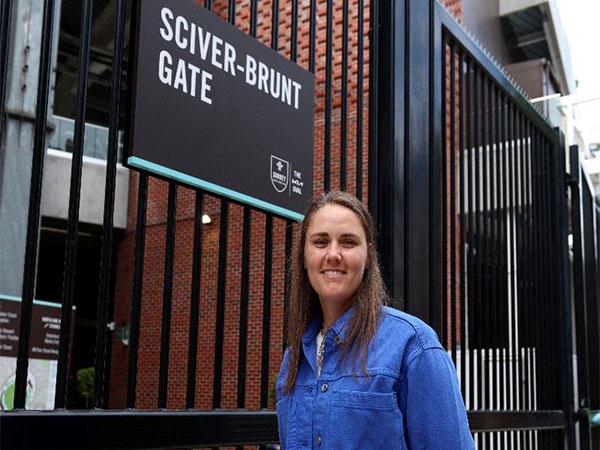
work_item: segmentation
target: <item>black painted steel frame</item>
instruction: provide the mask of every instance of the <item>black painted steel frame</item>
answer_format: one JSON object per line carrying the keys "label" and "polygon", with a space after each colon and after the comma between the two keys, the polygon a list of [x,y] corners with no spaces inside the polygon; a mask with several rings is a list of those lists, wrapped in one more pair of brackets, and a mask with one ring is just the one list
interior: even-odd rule
{"label": "black painted steel frame", "polygon": [[[15,403],[16,411],[0,415],[0,426],[11,433],[0,433],[2,448],[28,448],[42,446],[49,448],[139,448],[258,444],[264,444],[278,440],[274,412],[195,412],[199,316],[204,194],[201,190],[195,192],[194,242],[190,298],[188,368],[185,412],[142,412],[136,409],[137,374],[148,201],[149,176],[140,173],[137,189],[137,210],[127,391],[125,403],[129,411],[123,412],[101,411],[106,405],[105,381],[108,313],[112,270],[113,223],[119,102],[125,26],[125,0],[117,0],[109,122],[109,145],[106,176],[96,350],[94,411],[64,412],[68,363],[68,347],[76,260],[84,129],[93,0],[86,0],[82,5],[80,60],[75,128],[75,146],[72,171],[63,294],[62,322],[56,404],[57,411],[42,413],[24,411],[29,339],[38,235],[40,200],[52,33],[53,1],[46,2],[40,75],[30,210]],[[357,20],[356,117],[356,195],[363,198],[363,139],[365,79],[364,75],[365,23],[364,0],[357,0],[360,10],[356,19],[349,14],[350,0],[342,0],[342,58],[341,121],[347,125],[350,88],[349,63],[350,21]],[[161,336],[157,409],[167,408],[177,200],[178,183],[169,182],[165,245]],[[309,7],[309,41],[308,70],[325,70],[325,90],[324,183],[326,190],[330,189],[332,174],[332,114],[333,90],[333,13],[339,2],[327,1],[327,45],[325,67],[317,67],[317,0],[311,0]],[[221,382],[223,377],[224,325],[226,285],[229,201],[221,199],[215,339],[215,359],[213,383],[213,408],[221,407]],[[269,362],[274,224],[279,217],[265,213],[260,408],[268,408],[270,384]],[[244,206],[243,217],[238,359],[238,379],[245,379],[248,324],[251,218],[252,208]],[[0,61],[3,97],[5,93],[6,63],[9,45],[12,1],[6,1],[2,3]],[[295,62],[298,57],[298,0],[292,0],[289,58]],[[279,2],[274,0],[271,5],[270,47],[280,51]],[[343,131],[340,135],[340,189],[347,189],[348,134]],[[369,95],[369,165],[373,163],[377,142],[372,136],[377,95]],[[285,220],[285,266],[288,271],[293,240],[293,221]],[[58,440],[38,442],[28,430],[37,425],[50,428]],[[249,35],[257,37],[258,0],[250,2]],[[228,0],[227,21],[236,25],[236,0]],[[237,388],[237,406],[244,409],[246,385],[242,381]],[[369,42],[377,43],[378,27],[370,22]],[[375,188],[371,179],[376,177],[373,167],[369,166],[369,197],[373,197]],[[56,433],[62,426],[68,427],[72,439],[64,440],[66,433]],[[376,73],[376,57],[370,57],[370,74]],[[205,0],[204,6],[212,11],[213,1]],[[369,92],[378,84],[372,78],[369,82]],[[289,284],[286,278],[284,293],[289,294]],[[368,7],[377,12],[378,1]],[[284,298],[284,312],[288,302]]]}
{"label": "black painted steel frame", "polygon": [[[395,305],[428,321],[440,334],[458,368],[462,391],[469,408],[469,421],[483,449],[493,442],[499,448],[559,448],[564,436],[573,449],[572,375],[570,353],[570,327],[563,167],[560,138],[440,4],[432,0],[369,1],[368,200],[377,224],[384,275]],[[46,1],[26,257],[15,404],[17,412],[0,414],[1,440],[2,448],[143,448],[265,444],[277,440],[276,418],[272,411],[195,411],[202,243],[204,192],[195,192],[194,242],[191,286],[186,411],[135,411],[149,177],[139,175],[130,340],[126,411],[44,412],[24,411],[27,361],[37,246],[47,99],[53,1]],[[109,156],[107,166],[96,358],[95,408],[102,408],[107,336],[106,326],[110,287],[113,205],[115,182],[117,124],[124,23],[124,0],[118,0],[110,110]],[[63,305],[63,324],[69,324],[77,240],[77,221],[92,0],[84,2],[76,132]],[[177,184],[171,181],[167,215],[158,408],[166,408]],[[220,408],[228,231],[230,201],[222,200],[220,218],[213,407]],[[267,408],[269,387],[269,355],[274,215],[265,213],[260,407]],[[324,187],[331,188],[333,56],[333,9],[340,1],[327,0],[325,74]],[[245,379],[246,342],[248,322],[249,261],[252,208],[243,207],[238,379]],[[362,196],[364,1],[358,0],[356,148],[356,194]],[[56,408],[64,407],[69,327],[61,332],[61,353]],[[317,0],[310,0],[308,69],[316,74]],[[5,1],[2,8],[1,77],[4,91],[11,2]],[[342,66],[348,68],[349,0],[342,0]],[[340,189],[347,188],[348,136],[340,133]],[[297,61],[298,1],[292,0],[290,60]],[[279,50],[279,1],[272,1],[271,48]],[[348,124],[348,70],[342,70],[341,124]],[[249,35],[257,36],[258,0],[251,0]],[[285,238],[286,271],[292,246],[292,222],[287,219]],[[245,384],[237,385],[237,408],[245,408]],[[236,24],[236,0],[229,0],[228,22]],[[551,350],[558,354],[562,372],[553,371]],[[512,327],[494,327],[497,319],[512,323]],[[523,325],[537,314],[548,318]],[[489,378],[491,389],[485,389],[482,380]],[[205,8],[212,9],[212,0],[205,0]],[[533,346],[546,341],[538,351]]]}
{"label": "black painted steel frame", "polygon": [[[575,417],[573,409],[570,306],[564,173],[564,144],[559,133],[551,128],[499,68],[439,3],[432,2],[430,24],[431,86],[421,91],[422,96],[430,99],[431,150],[430,170],[429,247],[429,279],[439,290],[431,289],[428,313],[425,293],[421,292],[417,313],[438,328],[440,338],[455,362],[478,448],[575,448]],[[426,182],[411,182],[411,161],[420,161],[423,142],[409,138],[406,158],[408,162],[406,190],[427,190]],[[551,411],[556,411],[553,432],[544,431],[541,420]],[[540,420],[539,425],[520,427],[519,422],[526,417]],[[405,259],[411,266],[420,259],[407,247]],[[506,423],[508,417],[515,422],[499,433],[493,424]],[[407,299],[416,294],[409,285],[403,288]],[[424,53],[427,46],[419,43],[414,53]],[[485,411],[485,422],[477,418],[480,411]],[[417,233],[417,239],[423,248],[424,238]],[[416,63],[409,53],[407,65]],[[410,96],[416,89],[408,82]],[[427,219],[427,212],[421,211],[420,218]],[[407,130],[414,133],[408,120]],[[415,5],[407,1],[407,10]]]}

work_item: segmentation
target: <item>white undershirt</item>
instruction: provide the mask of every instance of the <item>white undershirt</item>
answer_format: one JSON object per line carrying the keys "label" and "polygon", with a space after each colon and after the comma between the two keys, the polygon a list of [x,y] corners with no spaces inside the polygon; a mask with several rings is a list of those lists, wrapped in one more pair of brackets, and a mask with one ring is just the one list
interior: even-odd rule
{"label": "white undershirt", "polygon": [[323,337],[320,331],[317,333],[316,340],[316,360],[317,374],[317,378],[319,377],[320,373],[320,369],[318,366],[318,359],[319,349],[321,344],[323,340]]}

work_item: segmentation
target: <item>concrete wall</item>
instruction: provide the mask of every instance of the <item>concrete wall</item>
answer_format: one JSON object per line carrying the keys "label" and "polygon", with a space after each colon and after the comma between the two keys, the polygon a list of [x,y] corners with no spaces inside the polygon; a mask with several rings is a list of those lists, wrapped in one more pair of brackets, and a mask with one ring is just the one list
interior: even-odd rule
{"label": "concrete wall", "polygon": [[[45,159],[45,167],[43,180],[42,201],[42,216],[63,219],[68,219],[70,179],[71,172],[72,154],[67,152],[48,149]],[[106,161],[84,156],[83,160],[79,221],[91,224],[102,225],[103,219],[106,167]],[[114,226],[125,230],[127,218],[127,206],[129,183],[129,170],[118,164],[117,172],[114,215]]]}
{"label": "concrete wall", "polygon": [[499,0],[463,0],[463,10],[464,24],[492,55],[503,65],[508,64],[512,62],[509,51],[510,47],[502,28],[499,16]]}

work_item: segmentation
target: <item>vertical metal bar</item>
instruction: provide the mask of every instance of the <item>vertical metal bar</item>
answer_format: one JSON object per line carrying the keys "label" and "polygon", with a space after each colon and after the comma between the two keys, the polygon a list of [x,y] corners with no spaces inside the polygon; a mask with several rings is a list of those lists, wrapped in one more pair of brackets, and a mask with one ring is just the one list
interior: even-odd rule
{"label": "vertical metal bar", "polygon": [[572,332],[569,263],[568,234],[568,210],[566,202],[565,169],[565,149],[564,136],[556,129],[557,137],[553,146],[552,162],[551,166],[553,182],[553,199],[554,210],[553,221],[555,230],[553,241],[556,247],[555,254],[559,257],[554,261],[557,275],[555,282],[557,295],[556,310],[556,323],[558,332],[555,337],[556,348],[561,350],[561,357],[559,362],[562,373],[559,380],[561,388],[555,390],[560,392],[560,404],[564,412],[566,420],[565,427],[566,446],[570,449],[576,449],[573,379]]}
{"label": "vertical metal bar", "polygon": [[277,51],[278,49],[279,25],[279,0],[273,0],[272,5],[272,16],[271,39],[271,48]]}
{"label": "vertical metal bar", "polygon": [[[488,82],[487,77],[483,71],[481,73],[481,138],[482,166],[482,228],[481,232],[482,236],[482,248],[481,250],[483,262],[482,267],[482,296],[480,297],[481,311],[481,319],[480,326],[482,338],[481,343],[481,373],[483,393],[482,400],[482,404],[484,408],[489,409],[489,376],[488,353],[489,344],[488,340],[489,332],[489,300],[490,296],[489,251],[489,239],[488,222],[490,215],[490,210],[488,188],[488,140],[487,117],[488,113],[487,108],[487,91]],[[489,433],[486,433],[484,442],[488,443]]]}
{"label": "vertical metal bar", "polygon": [[[494,189],[494,195],[492,203],[494,204],[493,219],[493,228],[492,235],[494,240],[492,262],[493,260],[493,287],[492,311],[494,315],[492,349],[493,347],[493,376],[492,387],[493,397],[492,406],[493,410],[501,410],[502,362],[502,346],[501,331],[503,324],[502,317],[499,313],[502,300],[502,265],[501,265],[503,250],[501,238],[501,219],[502,215],[501,196],[502,187],[501,168],[501,149],[502,137],[500,125],[501,101],[500,88],[494,84],[493,90],[494,94],[494,135],[493,168],[492,173],[495,178],[493,183]],[[501,443],[502,432],[496,432],[494,436],[494,448],[498,447]]]}
{"label": "vertical metal bar", "polygon": [[164,265],[163,294],[162,316],[161,339],[159,375],[158,398],[158,408],[167,408],[168,376],[170,345],[170,338],[171,322],[173,275],[173,269],[175,245],[176,219],[177,185],[173,182],[169,183],[166,232],[165,239],[166,243]]}
{"label": "vertical metal bar", "polygon": [[213,3],[212,0],[205,0],[205,2],[204,4],[206,9],[209,9],[207,10],[212,11],[212,7]]}
{"label": "vertical metal bar", "polygon": [[467,346],[466,325],[468,321],[466,306],[466,287],[468,280],[465,264],[465,247],[467,243],[466,234],[466,225],[465,214],[469,213],[465,206],[465,185],[466,181],[465,172],[465,153],[466,149],[465,144],[465,125],[464,113],[465,95],[464,72],[465,68],[464,55],[464,51],[460,47],[459,52],[459,148],[460,208],[460,314],[460,344],[461,350],[460,379],[462,397],[466,400],[466,390],[467,382],[466,374]]}
{"label": "vertical metal bar", "polygon": [[356,196],[360,201],[363,197],[363,191],[362,187],[363,181],[363,94],[363,87],[364,79],[363,75],[364,53],[364,0],[358,0],[358,6],[357,21],[358,25],[357,42],[357,98],[356,102],[357,106],[356,117]]}
{"label": "vertical metal bar", "polygon": [[[543,256],[542,215],[542,197],[541,192],[542,188],[541,159],[542,154],[540,132],[536,128],[532,158],[532,165],[534,196],[534,224],[535,246],[535,257],[536,261],[543,261]],[[535,409],[542,409],[544,406],[537,402],[544,386],[545,376],[543,372],[543,358],[542,343],[545,338],[542,332],[542,323],[546,321],[535,321],[534,323],[536,336],[534,362],[536,369],[536,388],[534,400],[534,405]],[[544,263],[536,264],[535,273],[535,292],[534,303],[538,316],[542,310],[542,304],[546,298],[544,272]]]}
{"label": "vertical metal bar", "polygon": [[[508,409],[508,402],[507,398],[509,394],[508,373],[509,369],[508,338],[507,301],[508,303],[508,239],[507,226],[508,212],[507,189],[507,179],[506,162],[508,153],[508,144],[506,120],[507,114],[507,98],[501,93],[500,100],[500,106],[501,140],[500,155],[501,161],[499,165],[501,182],[500,209],[499,219],[501,254],[501,267],[502,273],[500,279],[501,291],[500,289],[499,314],[501,321],[501,329],[500,333],[502,345],[501,351],[499,356],[502,363],[499,374],[500,400],[500,408],[505,410]],[[502,432],[501,438],[500,448],[507,448],[508,440],[508,432]]]}
{"label": "vertical metal bar", "polygon": [[218,279],[217,286],[216,322],[215,335],[214,371],[213,382],[213,409],[220,408],[221,404],[221,395],[222,373],[224,334],[225,303],[227,268],[227,254],[229,202],[221,198],[219,239]]}
{"label": "vertical metal bar", "polygon": [[[520,165],[521,205],[521,240],[522,244],[521,255],[522,293],[520,307],[520,347],[522,370],[522,390],[521,409],[525,410],[529,408],[529,385],[528,360],[528,349],[530,344],[529,333],[531,328],[528,321],[533,320],[529,314],[529,309],[531,301],[530,284],[530,274],[531,264],[529,256],[529,242],[528,185],[529,177],[527,171],[527,165],[528,137],[529,133],[528,122],[523,114],[521,116],[521,127],[522,131],[521,142]],[[528,444],[529,440],[529,432],[524,432],[525,443],[525,447],[529,448]]]}
{"label": "vertical metal bar", "polygon": [[83,5],[81,18],[79,60],[76,115],[74,129],[74,150],[72,156],[71,174],[67,230],[65,263],[62,298],[61,327],[59,342],[59,354],[56,383],[55,408],[64,408],[66,396],[70,333],[75,279],[76,260],[80,198],[85,122],[85,116],[87,100],[87,89],[93,0],[86,0]]}
{"label": "vertical metal bar", "polygon": [[542,338],[539,343],[540,347],[540,352],[541,388],[539,394],[539,407],[542,409],[549,409],[553,407],[553,403],[549,400],[552,381],[550,372],[551,368],[548,359],[548,348],[547,341],[551,338],[548,323],[551,319],[549,312],[548,304],[550,301],[550,295],[554,295],[551,289],[548,285],[552,281],[549,279],[548,256],[547,248],[549,244],[548,233],[549,225],[547,215],[547,211],[549,204],[546,161],[547,148],[545,137],[541,137],[540,142],[539,154],[540,190],[540,242],[542,258],[542,280],[543,298],[540,299],[539,305],[540,313],[549,319],[542,322],[541,330]]}
{"label": "vertical metal bar", "polygon": [[[584,288],[584,257],[582,240],[581,195],[580,185],[582,185],[578,146],[574,145],[569,148],[570,156],[570,176],[569,185],[571,192],[571,225],[573,240],[573,286],[575,313],[577,356],[578,392],[578,408],[588,408],[589,393],[588,386],[588,367],[586,303]],[[580,422],[581,439],[587,433],[589,434],[589,428],[584,430],[583,422]],[[589,444],[589,435],[582,439],[582,445]],[[585,258],[587,264],[589,259]]]}
{"label": "vertical metal bar", "polygon": [[[496,395],[497,389],[497,351],[499,347],[497,337],[498,319],[496,315],[497,293],[498,266],[497,262],[498,238],[497,216],[498,210],[497,198],[498,184],[497,172],[498,164],[497,156],[498,152],[498,105],[497,86],[489,79],[488,89],[489,107],[488,117],[489,121],[489,166],[490,188],[490,209],[489,213],[490,227],[489,239],[490,243],[489,266],[490,285],[488,313],[488,344],[487,351],[488,357],[491,362],[490,374],[491,396],[488,408],[492,410],[497,409]],[[494,432],[492,436],[495,441],[496,434]]]}
{"label": "vertical metal bar", "polygon": [[118,125],[120,90],[120,85],[122,73],[122,65],[125,17],[125,0],[118,0],[117,5],[115,29],[115,40],[113,54],[113,70],[111,84],[108,149],[104,203],[103,229],[100,273],[100,286],[98,303],[95,362],[93,404],[97,409],[103,405],[103,392],[105,373],[105,368],[108,306],[111,286],[113,233],[113,223],[115,188],[118,140]]}
{"label": "vertical metal bar", "polygon": [[[535,326],[533,323],[536,316],[535,312],[536,278],[535,247],[534,234],[534,198],[533,191],[534,175],[532,167],[533,150],[534,142],[534,126],[528,121],[528,141],[525,159],[526,188],[527,210],[527,236],[528,264],[529,268],[528,273],[528,281],[529,285],[528,294],[528,323],[533,324],[528,328],[527,339],[528,394],[527,410],[534,410],[534,405],[533,401],[534,397],[535,383],[533,365],[533,353],[535,338]],[[532,442],[534,432],[530,431],[530,442]]]}
{"label": "vertical metal bar", "polygon": [[451,355],[455,365],[457,364],[457,352],[456,348],[457,344],[456,333],[457,324],[456,307],[456,275],[457,270],[456,255],[456,168],[456,135],[455,131],[456,123],[456,66],[455,62],[456,56],[456,48],[454,40],[451,40],[450,55],[450,161],[450,238],[451,242],[450,251],[451,270],[450,275],[451,297],[450,343]]}
{"label": "vertical metal bar", "polygon": [[290,35],[290,60],[296,63],[297,59],[297,42],[298,20],[298,0],[292,0],[291,22]]}
{"label": "vertical metal bar", "polygon": [[[482,289],[482,223],[481,223],[483,208],[481,192],[482,186],[481,182],[482,174],[480,148],[481,150],[480,121],[481,107],[479,90],[481,78],[479,67],[474,64],[474,73],[473,78],[474,88],[474,124],[473,129],[474,133],[475,159],[475,183],[474,187],[475,199],[474,207],[475,215],[475,219],[474,242],[476,251],[475,256],[475,262],[474,317],[478,325],[483,323],[481,315]],[[475,334],[474,338],[476,347],[477,363],[477,405],[478,409],[482,409],[483,388],[482,369],[482,326],[475,326]]]}
{"label": "vertical metal bar", "polygon": [[250,269],[250,251],[251,211],[249,207],[245,205],[244,210],[242,240],[242,262],[240,307],[239,330],[238,355],[237,405],[238,408],[244,408],[245,404],[246,364],[247,342],[248,318],[249,275]]}
{"label": "vertical metal bar", "polygon": [[269,358],[270,336],[271,297],[272,265],[272,239],[273,219],[271,214],[266,214],[265,231],[264,271],[263,288],[263,310],[261,364],[261,383],[260,408],[266,408],[268,404],[269,378]]}
{"label": "vertical metal bar", "polygon": [[[522,337],[523,323],[523,316],[525,296],[524,287],[524,260],[523,256],[525,252],[523,236],[524,229],[523,216],[523,169],[522,165],[523,141],[523,118],[521,110],[516,110],[516,121],[517,131],[515,140],[516,144],[515,163],[516,213],[515,212],[516,224],[516,258],[515,262],[517,270],[516,276],[517,290],[517,298],[515,316],[516,323],[517,365],[517,383],[516,387],[518,399],[518,410],[524,409],[523,401],[524,397],[523,374],[523,361],[521,352],[523,341]],[[524,448],[525,443],[524,438],[524,432],[520,431],[518,435],[521,448]]]}
{"label": "vertical metal bar", "polygon": [[510,322],[511,348],[510,352],[511,358],[511,409],[518,409],[517,382],[517,347],[516,314],[517,303],[516,274],[515,254],[517,246],[515,224],[517,211],[515,181],[515,155],[516,151],[515,118],[515,106],[509,102],[508,117],[509,139],[508,175],[510,214],[509,215],[510,249],[509,253],[510,261],[509,265],[510,277]]}
{"label": "vertical metal bar", "polygon": [[448,263],[448,207],[448,181],[447,177],[448,163],[448,140],[447,131],[449,126],[448,122],[447,87],[447,62],[448,38],[446,33],[442,31],[442,38],[441,51],[439,56],[441,59],[441,110],[442,114],[441,119],[442,124],[441,129],[441,190],[438,195],[441,195],[441,221],[442,225],[441,234],[441,259],[442,273],[441,314],[442,319],[441,336],[442,344],[445,349],[448,349]]}
{"label": "vertical metal bar", "polygon": [[134,408],[136,400],[137,370],[139,343],[140,322],[141,308],[141,298],[143,282],[144,266],[145,235],[148,185],[148,176],[144,173],[140,173],[138,185],[137,211],[134,264],[130,338],[129,362],[128,367],[128,383],[126,404],[127,408]]}
{"label": "vertical metal bar", "polygon": [[544,383],[540,398],[541,407],[550,409],[557,406],[555,401],[552,386],[557,387],[554,383],[550,358],[551,354],[551,344],[553,327],[549,326],[552,321],[552,298],[556,295],[552,286],[553,280],[552,270],[549,263],[550,253],[548,250],[551,245],[551,223],[549,218],[551,197],[548,191],[551,186],[549,182],[548,155],[549,149],[546,138],[542,138],[541,145],[541,155],[540,159],[542,180],[541,185],[545,188],[540,192],[542,193],[541,204],[542,219],[541,219],[543,262],[543,284],[545,293],[546,303],[542,300],[540,304],[543,316],[549,318],[543,322],[542,331],[543,335],[543,339],[540,343],[543,364],[542,368]]}
{"label": "vertical metal bar", "polygon": [[198,338],[199,328],[198,323],[200,306],[202,251],[203,225],[202,218],[203,214],[204,194],[200,191],[196,191],[195,196],[194,237],[194,242],[192,266],[192,276],[190,302],[190,314],[188,348],[187,382],[186,397],[186,408],[190,409],[194,407],[195,403]]}
{"label": "vertical metal bar", "polygon": [[467,126],[467,199],[468,223],[468,240],[467,273],[468,291],[467,306],[468,344],[469,370],[469,375],[468,408],[472,410],[476,408],[474,400],[475,396],[475,388],[476,384],[475,380],[474,361],[474,336],[475,324],[473,312],[474,308],[474,242],[474,211],[475,207],[474,194],[473,133],[473,120],[474,110],[472,100],[472,60],[467,56],[466,76]]}
{"label": "vertical metal bar", "polygon": [[258,0],[251,0],[250,21],[250,34],[252,37],[256,37],[257,31],[257,18]]}
{"label": "vertical metal bar", "polygon": [[369,75],[368,79],[369,87],[369,109],[368,116],[369,126],[368,171],[368,203],[371,214],[376,224],[380,224],[380,219],[378,207],[378,195],[377,191],[378,181],[378,132],[379,126],[378,122],[379,104],[379,51],[379,1],[370,1],[369,26]]}
{"label": "vertical metal bar", "polygon": [[316,14],[317,16],[316,8],[316,4],[317,0],[311,0],[310,5],[310,14],[309,47],[309,71],[314,74],[315,72],[316,43]]}
{"label": "vertical metal bar", "polygon": [[342,27],[342,58],[341,103],[341,118],[340,141],[340,189],[344,191],[347,189],[347,176],[346,172],[347,160],[347,113],[348,79],[348,30],[349,0],[343,0]]}
{"label": "vertical metal bar", "polygon": [[282,342],[283,346],[282,350],[284,351],[288,347],[287,338],[288,326],[287,328],[289,308],[290,284],[290,274],[293,239],[293,220],[286,220],[285,245],[285,268],[284,291],[284,316],[283,337]]}
{"label": "vertical metal bar", "polygon": [[3,0],[2,3],[0,22],[1,29],[0,30],[1,35],[0,38],[0,143],[2,141],[4,119],[4,108],[6,92],[6,86],[8,63],[8,56],[10,45],[12,18],[12,0]]}
{"label": "vertical metal bar", "polygon": [[325,122],[324,145],[324,190],[329,192],[330,188],[331,146],[331,132],[332,110],[332,62],[333,40],[333,0],[327,0],[326,33],[326,66],[325,105]]}
{"label": "vertical metal bar", "polygon": [[[583,238],[585,261],[585,277],[587,336],[588,345],[587,349],[588,359],[587,375],[588,385],[588,397],[580,400],[579,405],[582,414],[579,416],[585,416],[585,409],[597,409],[600,396],[596,385],[599,380],[597,379],[600,354],[598,347],[599,342],[598,323],[599,318],[597,305],[598,297],[598,290],[596,272],[597,255],[596,250],[596,218],[593,185],[588,183],[587,177],[582,180],[581,187],[583,200],[582,207]],[[586,427],[587,441],[591,438],[589,426],[589,419],[583,417],[580,421],[580,427]],[[587,442],[588,447],[592,445]]]}
{"label": "vertical metal bar", "polygon": [[228,22],[231,24],[235,26],[236,12],[236,0],[229,0],[228,9]]}
{"label": "vertical metal bar", "polygon": [[[15,378],[14,408],[18,410],[25,408],[31,326],[31,322],[36,275],[37,253],[38,247],[42,182],[46,132],[49,85],[50,81],[51,52],[54,16],[54,0],[50,0],[45,3],[44,9],[40,64],[39,68],[33,153],[28,212],[27,233],[24,261],[19,340]],[[10,16],[6,10],[9,5],[5,4],[4,13]]]}

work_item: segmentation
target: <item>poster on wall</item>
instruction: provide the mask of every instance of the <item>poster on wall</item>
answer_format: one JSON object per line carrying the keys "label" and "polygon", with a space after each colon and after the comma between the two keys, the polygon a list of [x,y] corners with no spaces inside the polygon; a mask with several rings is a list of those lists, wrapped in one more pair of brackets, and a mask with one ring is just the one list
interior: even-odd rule
{"label": "poster on wall", "polygon": [[145,0],[136,2],[135,23],[133,29],[134,54],[130,81],[125,163],[128,167],[182,182],[285,217],[300,220],[306,205],[312,195],[314,114],[314,75],[197,4],[188,0]]}
{"label": "poster on wall", "polygon": [[[29,409],[40,410],[54,409],[55,392],[59,347],[59,341],[61,317],[61,304],[34,300],[32,313],[31,334],[25,408]],[[16,297],[0,295],[0,410],[13,410],[15,382],[15,375],[17,358],[20,322],[21,300]]]}

